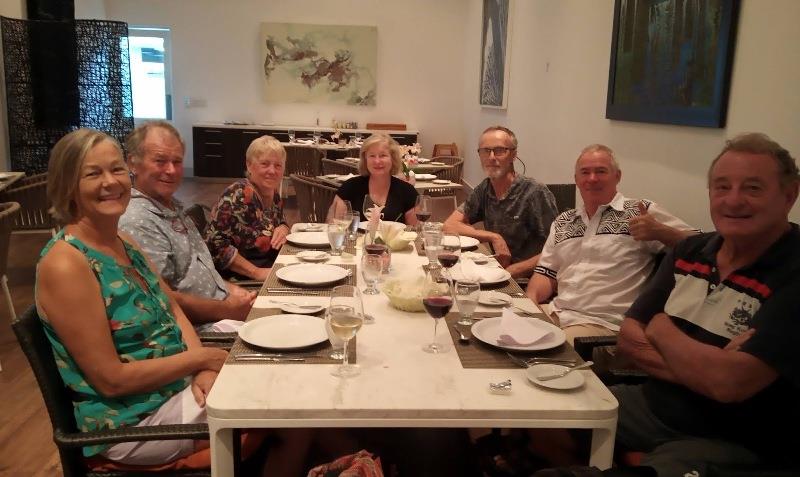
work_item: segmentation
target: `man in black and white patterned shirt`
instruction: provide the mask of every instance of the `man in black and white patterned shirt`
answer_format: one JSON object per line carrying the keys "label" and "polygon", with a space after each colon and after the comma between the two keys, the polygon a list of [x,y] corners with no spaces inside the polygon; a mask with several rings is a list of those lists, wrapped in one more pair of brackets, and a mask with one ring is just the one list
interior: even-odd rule
{"label": "man in black and white patterned shirt", "polygon": [[583,200],[583,205],[560,214],[553,223],[533,277],[528,286],[528,295],[539,304],[557,294],[551,305],[551,311],[559,320],[571,343],[576,336],[591,336],[612,335],[618,332],[625,312],[637,297],[642,286],[653,270],[656,255],[695,231],[652,201],[626,198],[616,190],[622,174],[611,149],[604,145],[594,144],[583,149],[575,165],[575,181]]}
{"label": "man in black and white patterned shirt", "polygon": [[[481,164],[487,176],[473,191],[464,203],[450,215],[444,224],[445,230],[452,231],[490,243],[498,261],[514,277],[529,277],[532,272],[546,238],[549,227],[557,213],[555,198],[547,186],[515,172],[514,163],[517,157],[517,138],[509,128],[494,125],[484,131],[480,138],[478,152]],[[473,224],[483,221],[483,229],[475,228]]]}

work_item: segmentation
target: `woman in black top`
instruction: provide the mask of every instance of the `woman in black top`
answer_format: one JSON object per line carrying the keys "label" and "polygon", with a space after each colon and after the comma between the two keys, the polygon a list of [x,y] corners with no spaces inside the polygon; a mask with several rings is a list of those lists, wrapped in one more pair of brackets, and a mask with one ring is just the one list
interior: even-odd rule
{"label": "woman in black top", "polygon": [[394,176],[402,170],[402,165],[399,147],[396,141],[386,134],[374,134],[365,141],[361,149],[359,168],[360,176],[352,178],[341,185],[334,200],[334,206],[336,210],[344,208],[343,200],[350,202],[354,210],[359,210],[361,215],[361,221],[365,221],[363,207],[364,199],[368,194],[376,204],[384,206],[382,212],[384,220],[402,222],[409,225],[415,225],[417,221],[415,214],[415,207],[417,192],[412,185]]}

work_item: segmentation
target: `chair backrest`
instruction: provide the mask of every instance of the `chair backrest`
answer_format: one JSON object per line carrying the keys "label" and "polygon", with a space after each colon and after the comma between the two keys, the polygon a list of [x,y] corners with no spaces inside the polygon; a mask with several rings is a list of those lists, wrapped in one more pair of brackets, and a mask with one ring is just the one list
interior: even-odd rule
{"label": "chair backrest", "polygon": [[322,159],[321,163],[322,165],[322,173],[326,175],[331,174],[345,175],[351,173],[358,174],[358,167],[357,165],[346,162],[328,159]]}
{"label": "chair backrest", "polygon": [[28,360],[38,384],[50,418],[53,430],[53,436],[60,454],[63,472],[65,477],[85,475],[86,470],[80,447],[67,447],[59,445],[59,438],[72,434],[78,433],[73,411],[72,399],[58,371],[52,350],[34,306],[30,306],[12,325],[20,345]]}
{"label": "chair backrest", "polygon": [[464,159],[457,156],[436,156],[431,160],[444,163],[452,167],[435,172],[438,178],[445,179],[458,183],[462,182],[463,176],[463,165]]}
{"label": "chair backrest", "polygon": [[284,175],[288,177],[292,174],[297,174],[309,176],[315,176],[320,175],[321,167],[321,161],[323,154],[321,150],[315,147],[294,145],[285,145],[287,155],[286,164]]}
{"label": "chair backrest", "polygon": [[366,123],[366,129],[371,130],[388,130],[403,131],[407,130],[407,125],[404,123]]}
{"label": "chair backrest", "polygon": [[573,182],[569,184],[547,184],[548,189],[552,192],[555,197],[558,214],[569,209],[575,208],[576,202],[576,186]]}
{"label": "chair backrest", "polygon": [[206,205],[197,203],[185,209],[186,214],[194,223],[200,234],[204,237],[209,218],[210,208]]}
{"label": "chair backrest", "polygon": [[0,278],[7,273],[8,254],[10,243],[10,238],[13,226],[14,218],[19,211],[20,205],[15,202],[8,202],[4,203],[0,203]]}
{"label": "chair backrest", "polygon": [[20,204],[20,213],[15,217],[13,230],[46,230],[55,229],[59,226],[53,217],[50,215],[49,210],[51,205],[46,194],[47,178],[39,175],[35,182],[28,182],[24,185],[18,186],[16,184],[2,193],[1,197],[3,201],[12,201]]}
{"label": "chair backrest", "polygon": [[442,156],[459,156],[458,148],[455,142],[448,144],[435,144],[433,150],[432,155],[433,157]]}
{"label": "chair backrest", "polygon": [[328,210],[334,199],[337,189],[320,183],[311,177],[294,174],[290,175],[296,194],[298,207],[301,222],[322,223],[326,221]]}

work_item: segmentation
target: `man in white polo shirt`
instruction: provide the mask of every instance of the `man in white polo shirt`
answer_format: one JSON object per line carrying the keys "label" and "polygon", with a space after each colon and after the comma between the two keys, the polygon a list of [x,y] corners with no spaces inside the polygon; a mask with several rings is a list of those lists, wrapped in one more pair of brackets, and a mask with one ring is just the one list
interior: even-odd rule
{"label": "man in white polo shirt", "polygon": [[639,294],[641,287],[653,271],[656,255],[696,231],[651,201],[626,198],[616,190],[622,175],[611,148],[595,143],[583,149],[575,165],[575,181],[583,200],[583,205],[560,214],[553,223],[534,274],[528,286],[527,293],[538,304],[556,295],[551,304],[551,311],[558,319],[570,342],[577,336],[595,336],[616,334],[627,310]]}

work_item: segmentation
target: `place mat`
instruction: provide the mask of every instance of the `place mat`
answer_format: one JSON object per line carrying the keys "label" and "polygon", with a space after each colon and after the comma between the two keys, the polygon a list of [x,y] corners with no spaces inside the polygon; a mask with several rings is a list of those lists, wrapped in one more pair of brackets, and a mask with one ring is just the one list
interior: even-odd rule
{"label": "place mat", "polygon": [[[323,246],[311,246],[307,247],[294,245],[287,242],[281,248],[279,255],[294,255],[300,252],[310,250],[317,251],[323,251],[330,252],[330,246],[327,245]],[[355,243],[346,243],[343,251],[355,255],[356,253]]]}
{"label": "place mat", "polygon": [[[480,286],[481,290],[491,290],[506,293],[510,295],[515,296],[514,294],[525,293],[525,292],[513,278],[500,283],[492,284],[485,284],[481,283]],[[441,268],[436,268],[433,272],[433,278],[438,279],[441,275]],[[429,265],[425,263],[422,267],[425,273],[429,273]],[[517,297],[523,297],[522,295]]]}
{"label": "place mat", "polygon": [[[464,249],[464,250],[469,251],[473,251],[487,255],[492,255],[493,252],[489,244],[484,242],[480,242],[477,247]],[[425,256],[426,254],[424,248],[424,240],[421,236],[421,233],[414,242],[415,248],[419,256]]]}
{"label": "place mat", "polygon": [[[349,276],[333,284],[320,287],[300,287],[282,282],[277,278],[276,271],[285,266],[293,266],[296,264],[274,264],[270,273],[264,284],[259,292],[259,296],[264,296],[273,295],[277,296],[282,295],[301,295],[306,294],[316,296],[330,296],[333,287],[340,285],[350,285],[357,286],[356,275],[357,272],[355,264],[339,264],[335,265],[350,271],[351,272]],[[274,288],[282,289],[279,291],[270,291]]]}
{"label": "place mat", "polygon": [[[520,366],[511,361],[506,350],[489,345],[474,337],[467,343],[463,343],[459,339],[458,333],[454,326],[460,317],[459,313],[451,311],[445,318],[448,330],[462,366],[466,369],[521,369]],[[565,359],[575,359],[578,364],[583,362],[570,344],[566,342],[560,346],[549,350],[533,351],[515,351],[511,353],[523,359],[527,359],[535,357],[543,357]],[[489,317],[487,313],[475,313],[473,317]],[[496,312],[490,316],[499,316]],[[545,319],[543,314],[540,319]]]}
{"label": "place mat", "polygon": [[[334,359],[329,356],[333,349],[329,341],[325,341],[319,344],[297,350],[278,350],[263,348],[246,343],[237,336],[226,360],[226,364],[237,365],[262,364],[341,364],[341,360]],[[248,353],[264,353],[281,354],[287,357],[302,357],[305,361],[288,361],[280,362],[258,361],[236,361],[235,356]],[[285,313],[277,308],[252,309],[246,320],[267,319],[271,316]],[[349,363],[356,363],[356,336],[348,344]],[[320,316],[325,312],[319,312],[316,316]]]}

